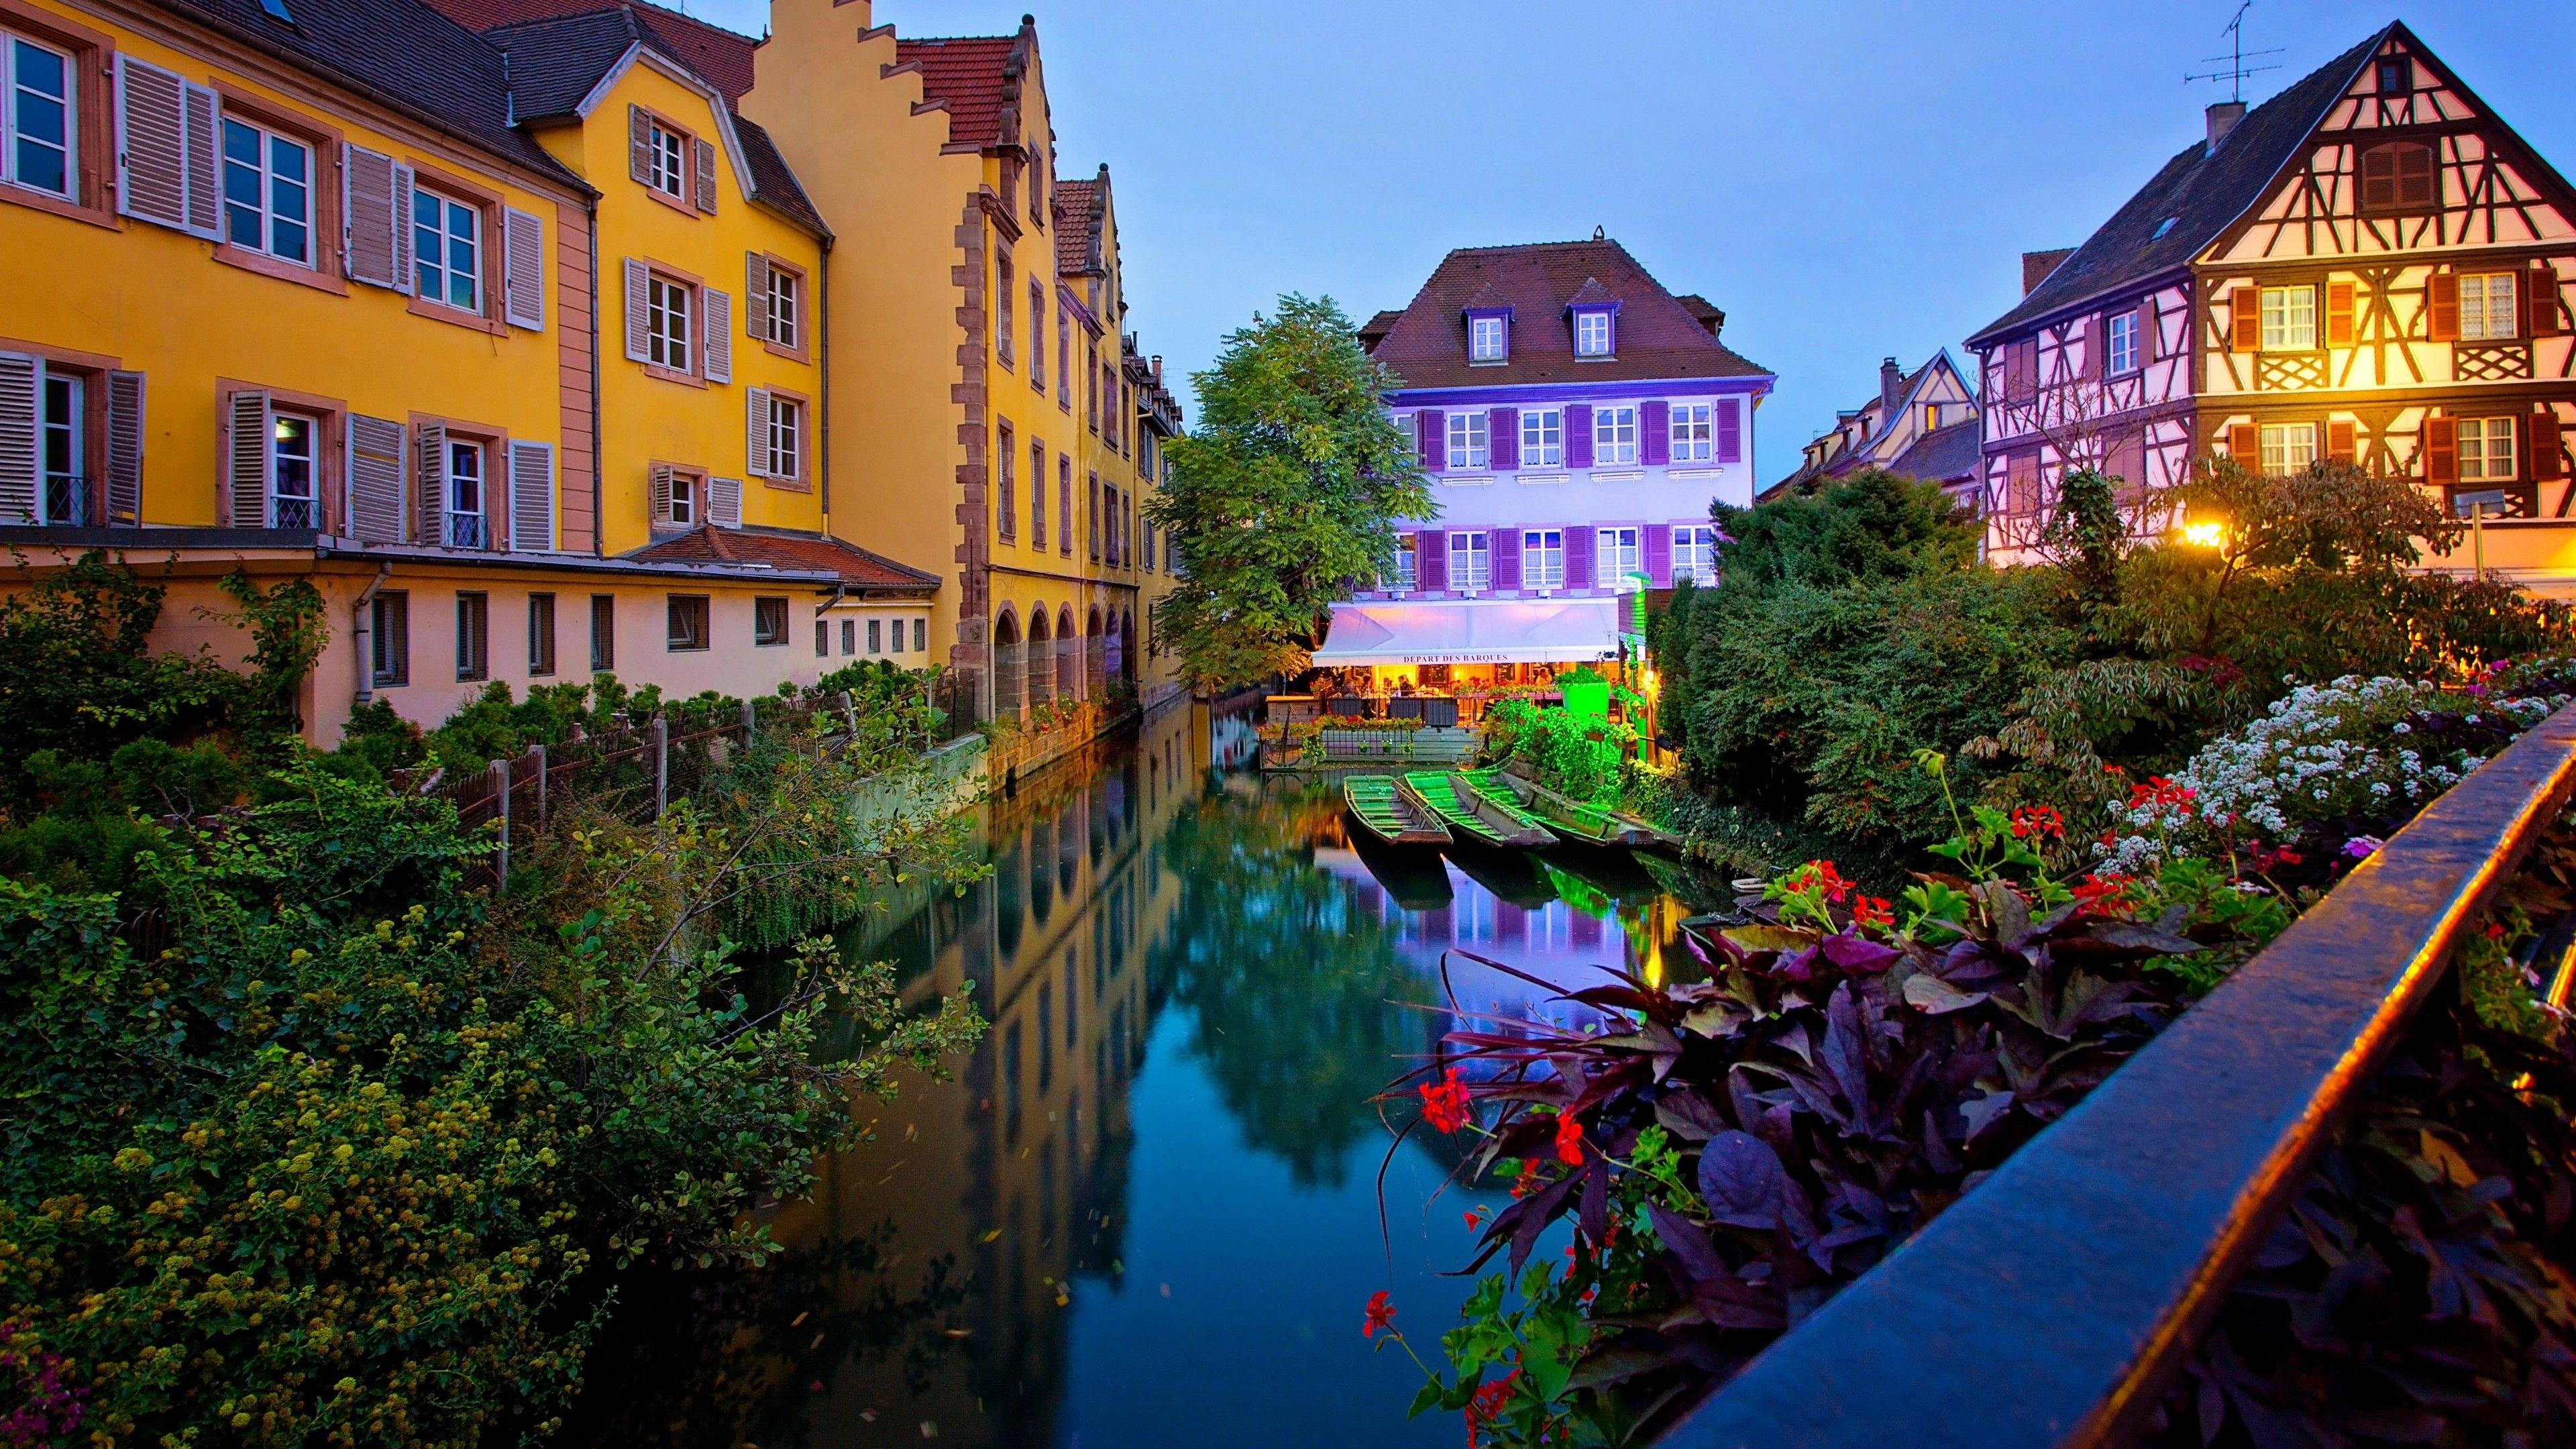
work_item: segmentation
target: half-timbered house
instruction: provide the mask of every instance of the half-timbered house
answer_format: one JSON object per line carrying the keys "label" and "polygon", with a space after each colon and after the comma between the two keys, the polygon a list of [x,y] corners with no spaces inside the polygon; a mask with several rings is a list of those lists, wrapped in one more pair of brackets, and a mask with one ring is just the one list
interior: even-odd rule
{"label": "half-timbered house", "polygon": [[1755,495],[1757,503],[1812,489],[1828,481],[1872,467],[1941,486],[1946,493],[1973,510],[1981,503],[1978,404],[1975,388],[1944,347],[1911,373],[1903,371],[1892,356],[1881,361],[1878,394],[1860,407],[1839,413],[1834,426],[1803,447],[1799,468]]}
{"label": "half-timbered house", "polygon": [[2202,457],[2220,453],[2275,474],[2336,458],[2435,489],[2459,515],[2485,517],[2484,564],[2546,593],[2576,594],[2576,503],[2563,434],[2576,420],[2576,339],[2571,339],[2566,292],[2576,273],[2576,191],[2404,25],[2392,24],[2249,112],[2236,102],[2209,107],[2206,137],[2176,156],[2090,238],[2035,280],[2019,304],[1972,338],[1988,400],[1983,457],[1990,557],[2017,560],[2045,525],[2062,472],[2089,464],[2120,478],[2135,527],[2152,533],[2174,522],[2156,500]]}

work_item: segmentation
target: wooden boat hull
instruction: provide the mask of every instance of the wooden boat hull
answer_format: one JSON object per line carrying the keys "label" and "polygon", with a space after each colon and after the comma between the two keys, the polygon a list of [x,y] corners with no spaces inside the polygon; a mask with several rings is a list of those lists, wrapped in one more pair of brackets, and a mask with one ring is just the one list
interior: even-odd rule
{"label": "wooden boat hull", "polygon": [[1512,849],[1534,848],[1554,843],[1557,837],[1516,805],[1499,802],[1480,790],[1463,774],[1452,771],[1415,771],[1400,778],[1400,788],[1449,826],[1457,839]]}
{"label": "wooden boat hull", "polygon": [[1585,806],[1559,793],[1518,775],[1497,771],[1491,773],[1499,788],[1508,789],[1525,809],[1552,830],[1570,839],[1599,846],[1629,848],[1678,848],[1680,842],[1671,834],[1643,820],[1625,814]]}
{"label": "wooden boat hull", "polygon": [[1439,845],[1452,843],[1452,832],[1438,814],[1402,790],[1393,776],[1362,775],[1345,778],[1343,790],[1347,811],[1370,834],[1391,845]]}

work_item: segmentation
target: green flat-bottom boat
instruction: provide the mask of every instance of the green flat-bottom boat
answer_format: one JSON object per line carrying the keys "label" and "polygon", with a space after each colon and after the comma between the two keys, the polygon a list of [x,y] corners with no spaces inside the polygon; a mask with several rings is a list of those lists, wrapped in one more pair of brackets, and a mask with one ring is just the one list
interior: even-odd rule
{"label": "green flat-bottom boat", "polygon": [[1452,843],[1452,832],[1438,815],[1401,790],[1395,777],[1384,775],[1354,775],[1346,778],[1342,787],[1347,809],[1368,832],[1391,845],[1435,845]]}
{"label": "green flat-bottom boat", "polygon": [[1470,780],[1483,792],[1504,792],[1550,829],[1569,839],[1600,846],[1679,848],[1677,838],[1644,820],[1576,800],[1520,776],[1494,769],[1467,772]]}
{"label": "green flat-bottom boat", "polygon": [[1454,771],[1413,771],[1401,777],[1399,789],[1446,824],[1457,839],[1506,848],[1532,848],[1553,843],[1557,838],[1543,823],[1521,808],[1507,790],[1489,791],[1479,789],[1465,773]]}

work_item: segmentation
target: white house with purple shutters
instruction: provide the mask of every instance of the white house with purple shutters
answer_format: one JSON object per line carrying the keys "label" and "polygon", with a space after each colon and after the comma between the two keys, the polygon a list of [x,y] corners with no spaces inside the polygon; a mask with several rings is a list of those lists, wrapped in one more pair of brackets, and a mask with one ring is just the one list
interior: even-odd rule
{"label": "white house with purple shutters", "polygon": [[1362,344],[1399,379],[1386,405],[1418,445],[1441,515],[1405,526],[1405,548],[1380,586],[1338,606],[1316,666],[1371,668],[1379,685],[1406,678],[1434,687],[1525,676],[1526,668],[1594,661],[1616,654],[1623,594],[1670,587],[1678,576],[1713,581],[1712,501],[1751,505],[1754,408],[1776,379],[1719,342],[1724,313],[1700,297],[1668,293],[1618,242],[1594,240],[1452,250],[1406,309],[1378,313],[1361,330]]}

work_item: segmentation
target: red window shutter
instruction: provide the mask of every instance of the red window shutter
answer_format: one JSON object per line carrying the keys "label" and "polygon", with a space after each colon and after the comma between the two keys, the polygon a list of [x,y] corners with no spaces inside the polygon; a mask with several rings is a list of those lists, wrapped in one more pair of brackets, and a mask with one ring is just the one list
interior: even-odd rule
{"label": "red window shutter", "polygon": [[1497,471],[1515,471],[1518,467],[1518,410],[1514,408],[1496,408],[1489,412],[1489,450],[1492,467]]}
{"label": "red window shutter", "polygon": [[1731,397],[1719,400],[1714,410],[1716,461],[1722,464],[1740,463],[1742,455],[1741,399]]}
{"label": "red window shutter", "polygon": [[1669,525],[1649,525],[1643,531],[1643,562],[1653,588],[1667,588],[1672,586],[1671,529]]}
{"label": "red window shutter", "polygon": [[2253,352],[2260,348],[2259,290],[2250,285],[2231,288],[2230,297],[2231,335],[2230,350],[2238,352]]}
{"label": "red window shutter", "polygon": [[2457,341],[2459,333],[2458,276],[2454,273],[2443,272],[2430,276],[2427,286],[2428,340],[2440,342]]}
{"label": "red window shutter", "polygon": [[1669,463],[1670,423],[1669,402],[1654,400],[1641,404],[1639,424],[1640,460],[1650,466]]}
{"label": "red window shutter", "polygon": [[2250,470],[2260,468],[2259,430],[2254,424],[2236,424],[2229,427],[2227,436],[2229,453],[2240,465]]}
{"label": "red window shutter", "polygon": [[1418,437],[1425,471],[1438,473],[1446,468],[1445,415],[1441,410],[1424,409],[1417,416]]}
{"label": "red window shutter", "polygon": [[2425,421],[2422,438],[2425,463],[2424,478],[2429,485],[2452,485],[2458,482],[2456,419],[2445,417],[2432,417]]}
{"label": "red window shutter", "polygon": [[1566,405],[1563,418],[1564,457],[1568,468],[1588,468],[1592,465],[1594,436],[1590,404],[1575,403]]}
{"label": "red window shutter", "polygon": [[2402,207],[2419,207],[2434,204],[2434,160],[2432,148],[2424,145],[2408,144],[2396,147],[2395,164],[2395,185],[2397,204]]}
{"label": "red window shutter", "polygon": [[1447,549],[1446,534],[1438,531],[1424,531],[1416,535],[1417,589],[1424,592],[1443,592],[1447,586]]}
{"label": "red window shutter", "polygon": [[2560,311],[2558,275],[2551,264],[2545,262],[2533,265],[2528,274],[2525,289],[2526,336],[2535,338],[2557,336],[2562,332]]}
{"label": "red window shutter", "polygon": [[2562,453],[2561,424],[2552,406],[2530,416],[2526,427],[2531,478],[2535,481],[2556,481],[2565,475],[2565,460]]}
{"label": "red window shutter", "polygon": [[2137,310],[2137,358],[2142,367],[2157,360],[2160,345],[2157,300],[2151,296],[2141,301]]}
{"label": "red window shutter", "polygon": [[2086,320],[2086,340],[2084,377],[2089,381],[2100,381],[2107,369],[2107,344],[2108,314],[2095,314]]}
{"label": "red window shutter", "polygon": [[2326,453],[2330,461],[2349,464],[2356,460],[2356,437],[2354,424],[2346,421],[2329,421],[2325,428],[2327,443]]}
{"label": "red window shutter", "polygon": [[2325,328],[2327,346],[2350,346],[2354,339],[2355,286],[2347,282],[2331,282],[2326,287]]}

